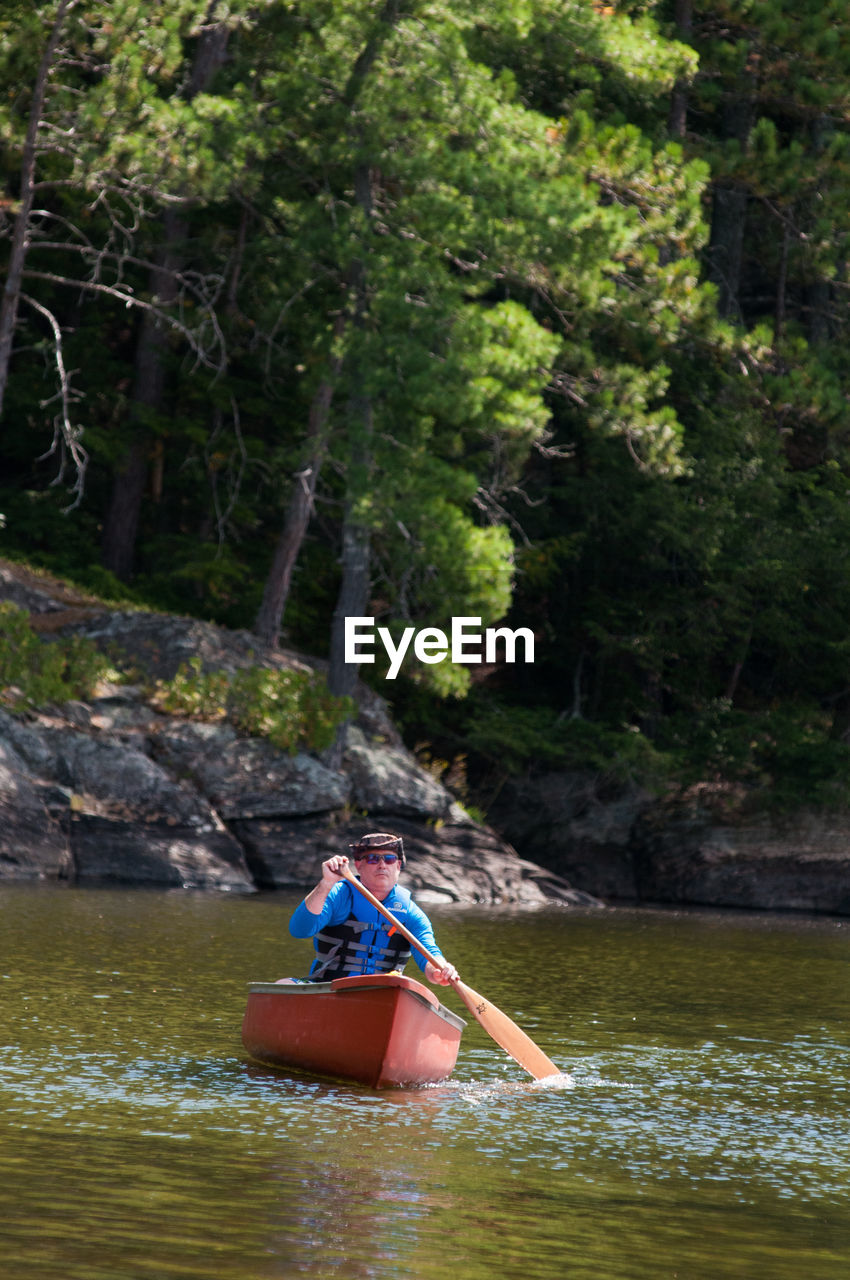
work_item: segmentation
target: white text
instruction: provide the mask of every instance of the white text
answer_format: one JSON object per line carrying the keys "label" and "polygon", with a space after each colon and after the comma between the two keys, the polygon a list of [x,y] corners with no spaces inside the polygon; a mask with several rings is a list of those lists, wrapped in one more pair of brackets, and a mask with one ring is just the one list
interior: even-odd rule
{"label": "white text", "polygon": [[376,627],[373,617],[346,617],[345,622],[345,641],[344,658],[346,663],[373,663],[377,660],[372,650],[376,643],[376,636],[383,646],[389,660],[387,679],[393,680],[398,676],[402,663],[412,644],[412,652],[419,661],[428,664],[440,663],[448,657],[454,664],[497,663],[499,641],[504,643],[504,662],[513,663],[517,660],[517,641],[523,641],[523,662],[534,663],[534,635],[530,629],[521,627],[514,630],[506,627],[486,628],[483,633],[472,629],[481,626],[481,617],[452,617],[450,638],[441,628],[428,627],[417,630],[412,626],[405,627],[397,643],[389,629],[382,626]]}

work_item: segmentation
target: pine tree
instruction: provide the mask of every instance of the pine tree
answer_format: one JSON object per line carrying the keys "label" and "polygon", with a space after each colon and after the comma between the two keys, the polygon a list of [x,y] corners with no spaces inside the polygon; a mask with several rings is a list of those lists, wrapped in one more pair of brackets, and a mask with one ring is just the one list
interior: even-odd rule
{"label": "pine tree", "polygon": [[[133,0],[81,4],[74,0],[29,6],[22,23],[10,16],[0,31],[0,55],[9,70],[16,66],[23,89],[5,105],[3,127],[11,154],[21,154],[20,200],[5,227],[10,253],[0,333],[0,394],[5,390],[22,297],[49,326],[54,342],[61,403],[52,449],[69,455],[76,469],[75,498],[81,500],[86,452],[69,410],[74,394],[63,351],[66,303],[54,301],[64,288],[145,317],[146,332],[168,330],[186,345],[200,364],[214,369],[222,364],[221,331],[215,316],[216,271],[184,271],[164,257],[156,232],[159,217],[209,198],[219,184],[208,141],[216,120],[207,100],[193,111],[192,98],[200,83],[183,93],[181,78],[187,67],[187,44],[200,35],[197,68],[213,36],[201,30],[216,11],[210,0],[181,0],[176,4],[141,7]],[[239,6],[228,6],[228,23],[239,21]],[[152,273],[157,285],[149,295],[143,281]],[[40,208],[34,210],[33,195],[38,191]],[[25,91],[31,73],[33,92]]]}

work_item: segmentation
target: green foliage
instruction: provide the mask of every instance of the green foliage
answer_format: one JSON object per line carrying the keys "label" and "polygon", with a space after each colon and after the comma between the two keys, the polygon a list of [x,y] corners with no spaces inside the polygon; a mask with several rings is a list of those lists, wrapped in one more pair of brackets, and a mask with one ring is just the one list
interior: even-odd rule
{"label": "green foliage", "polygon": [[13,709],[42,708],[48,705],[90,697],[109,668],[109,663],[88,639],[81,637],[44,639],[33,630],[26,611],[10,603],[0,601],[0,702]]}
{"label": "green foliage", "polygon": [[693,49],[663,37],[651,11],[658,5],[606,5],[588,0],[531,0],[523,5],[490,6],[486,23],[480,15],[471,45],[483,60],[512,71],[520,92],[556,118],[583,96],[592,97],[608,112],[641,111],[670,90],[675,80],[691,78],[698,63]]}
{"label": "green foliage", "polygon": [[43,490],[17,490],[0,486],[0,507],[6,518],[0,525],[0,554],[45,569],[72,583],[76,588],[93,593],[102,601],[115,604],[123,602],[143,604],[142,594],[127,583],[122,582],[92,558],[92,541],[97,531],[90,513],[78,513],[70,520],[67,511],[67,496],[54,487]]}
{"label": "green foliage", "polygon": [[815,705],[792,703],[755,713],[735,709],[723,698],[688,720],[671,720],[665,727],[665,738],[675,767],[670,776],[685,785],[705,779],[741,782],[759,797],[759,804],[781,811],[843,807],[850,789],[850,744],[830,738],[828,717]]}
{"label": "green foliage", "polygon": [[292,754],[299,750],[320,751],[332,745],[338,726],[352,716],[353,705],[350,699],[335,697],[329,693],[324,678],[314,673],[291,670],[271,670],[260,667],[243,668],[231,673],[221,670],[204,672],[200,659],[194,657],[188,666],[184,664],[172,680],[158,683],[153,696],[154,705],[167,713],[208,721],[227,720],[242,733],[267,739],[275,746]]}
{"label": "green foliage", "polygon": [[670,775],[671,762],[637,729],[615,729],[581,719],[556,715],[551,709],[515,706],[494,700],[477,708],[468,730],[468,743],[478,754],[507,775],[540,769],[577,769],[593,771],[619,782],[634,780],[646,785],[659,784]]}
{"label": "green foliage", "polygon": [[[84,501],[66,514],[67,459],[55,444],[56,382],[52,329],[30,303],[19,314],[0,445],[2,546],[102,594],[250,627],[291,492],[313,462],[322,467],[313,516],[294,574],[286,639],[325,654],[340,573],[341,525],[347,508],[368,531],[372,557],[370,610],[387,625],[446,626],[457,613],[535,630],[536,666],[481,674],[448,663],[411,670],[391,693],[410,734],[438,743],[441,759],[467,752],[469,771],[573,766],[668,782],[723,775],[786,797],[833,799],[847,787],[841,713],[850,673],[850,419],[846,383],[850,241],[850,52],[840,0],[724,0],[693,7],[693,48],[675,40],[670,1],[448,0],[400,9],[390,24],[373,4],[235,2],[96,0],[73,7],[45,105],[24,291],[57,319],[88,462]],[[1,255],[11,242],[31,87],[56,5],[10,0],[0,18]],[[169,696],[281,739],[324,742],[338,711],[292,687],[281,691],[188,670]],[[98,563],[113,481],[140,440],[145,477],[134,579],[120,583]],[[182,277],[159,358],[163,389],[157,408],[134,402],[142,318],[125,304],[157,295],[149,267],[167,257]],[[200,93],[191,92],[201,29],[218,20],[229,29],[227,57]],[[722,196],[735,193],[742,268],[733,282],[723,255]],[[329,378],[334,386],[323,434],[310,436],[317,395]],[[672,86],[688,105],[684,135],[669,137]]]}
{"label": "green foliage", "polygon": [[659,794],[703,782],[737,785],[754,806],[782,813],[802,809],[828,809],[845,807],[850,789],[850,744],[830,737],[828,719],[816,704],[792,703],[755,712],[733,708],[724,698],[705,705],[692,715],[667,716],[660,732],[651,738],[636,725],[614,725],[556,713],[550,707],[521,705],[474,690],[468,699],[436,717],[403,685],[395,714],[429,768],[442,757],[442,777],[464,803],[478,799],[485,807],[508,778],[555,770],[596,774],[602,785],[630,783]]}

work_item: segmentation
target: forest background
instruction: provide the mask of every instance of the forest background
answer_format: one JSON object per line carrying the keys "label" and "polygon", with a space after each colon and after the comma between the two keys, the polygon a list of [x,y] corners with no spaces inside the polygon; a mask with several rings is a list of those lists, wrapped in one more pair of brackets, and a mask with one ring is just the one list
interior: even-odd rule
{"label": "forest background", "polygon": [[329,660],[331,691],[350,694],[355,671],[341,661],[341,619],[366,614],[393,628],[447,625],[454,614],[534,628],[535,665],[415,666],[390,686],[377,666],[360,672],[386,697],[409,745],[482,811],[507,777],[537,768],[581,767],[659,788],[721,778],[783,805],[844,803],[850,783],[850,412],[848,389],[850,198],[850,33],[839,0],[685,0],[604,4],[591,0],[301,0],[5,0],[0,18],[1,249],[4,277],[0,327],[0,554],[54,571],[109,600],[196,615]]}

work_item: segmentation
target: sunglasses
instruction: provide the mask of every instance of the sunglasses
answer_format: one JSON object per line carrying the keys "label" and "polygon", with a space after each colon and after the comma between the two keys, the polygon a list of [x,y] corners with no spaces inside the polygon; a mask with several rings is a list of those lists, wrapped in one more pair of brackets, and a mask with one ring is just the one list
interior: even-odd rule
{"label": "sunglasses", "polygon": [[384,854],[376,853],[357,855],[356,860],[363,862],[369,865],[375,865],[381,862],[384,862],[392,865],[399,861],[398,855],[394,853],[388,853]]}

